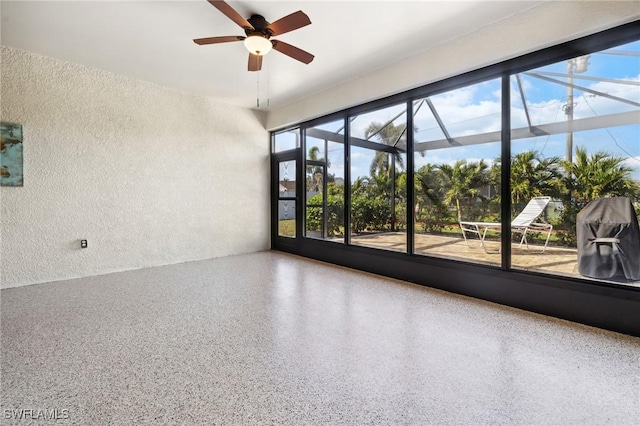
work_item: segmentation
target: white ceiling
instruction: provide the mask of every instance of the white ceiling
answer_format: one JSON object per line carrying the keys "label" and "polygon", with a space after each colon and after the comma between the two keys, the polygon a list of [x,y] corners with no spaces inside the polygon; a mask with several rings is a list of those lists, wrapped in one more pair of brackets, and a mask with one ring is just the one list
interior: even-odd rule
{"label": "white ceiling", "polygon": [[[204,0],[174,1],[2,1],[0,5],[2,18],[1,41],[4,45],[104,70],[188,92],[214,97],[231,104],[252,108],[256,106],[258,74],[246,71],[248,54],[241,42],[201,46],[192,43],[193,38],[244,34],[241,29]],[[307,66],[275,51],[265,57],[263,71],[259,73],[261,108],[265,108],[268,97],[271,107],[278,107],[425,51],[433,47],[538,6],[546,1],[331,1],[295,0],[281,1],[246,0],[228,2],[245,18],[256,12],[272,22],[297,10],[302,10],[311,18],[311,25],[276,38],[315,54],[315,60]]]}

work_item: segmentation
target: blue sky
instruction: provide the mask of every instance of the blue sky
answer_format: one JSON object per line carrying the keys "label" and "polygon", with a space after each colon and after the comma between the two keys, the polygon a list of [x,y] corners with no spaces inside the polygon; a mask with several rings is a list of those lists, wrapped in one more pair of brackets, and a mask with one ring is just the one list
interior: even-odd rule
{"label": "blue sky", "polygon": [[[585,147],[590,152],[603,151],[625,158],[625,164],[634,169],[634,177],[640,180],[640,110],[637,106],[574,88],[574,120],[584,119],[627,112],[636,113],[635,124],[573,132],[573,147]],[[496,79],[429,97],[452,138],[470,135],[499,131],[501,126],[500,97],[500,80]],[[586,72],[574,74],[574,84],[613,96],[640,103],[640,41],[589,55]],[[533,125],[567,122],[567,116],[563,109],[567,103],[568,88],[564,85],[550,82],[522,73],[520,76],[529,114]],[[415,155],[416,168],[427,163],[453,163],[460,159],[475,161],[481,159],[490,162],[500,155],[500,142],[496,142],[450,148],[427,150],[424,157]],[[567,133],[562,133],[533,137],[512,141],[512,153],[516,153],[532,149],[539,150],[545,157],[554,156],[565,157]],[[445,138],[428,106],[423,104],[415,115],[416,142],[427,142]],[[403,104],[359,116],[351,124],[353,136],[363,137],[365,128],[372,122],[385,123],[404,110]],[[515,76],[511,80],[511,120],[513,129],[527,127],[523,105]],[[353,180],[360,176],[368,176],[373,153],[366,150],[353,148],[351,158],[352,166],[351,175]],[[334,144],[329,148],[330,172],[339,177],[343,176],[343,152],[340,145]],[[567,74],[567,60],[530,71]],[[335,131],[342,122],[319,126],[324,129]],[[393,122],[400,126],[405,120],[404,114]],[[568,78],[560,76],[547,77],[566,82]],[[584,76],[606,80],[597,81],[580,78]],[[318,140],[308,139],[308,147]],[[622,80],[628,83],[623,84],[610,80]]]}

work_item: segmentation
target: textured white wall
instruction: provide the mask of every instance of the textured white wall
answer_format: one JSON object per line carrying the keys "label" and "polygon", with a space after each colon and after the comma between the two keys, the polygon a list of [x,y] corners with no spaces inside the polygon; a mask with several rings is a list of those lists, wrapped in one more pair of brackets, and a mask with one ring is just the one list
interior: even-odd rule
{"label": "textured white wall", "polygon": [[475,32],[458,38],[413,57],[367,74],[301,100],[271,111],[268,116],[267,129],[274,129],[320,116],[369,101],[404,91],[524,54],[629,22],[640,19],[640,5],[639,1],[550,1],[539,6],[487,26]]}
{"label": "textured white wall", "polygon": [[[1,51],[1,120],[23,124],[25,187],[1,187],[1,274],[2,288],[263,250],[269,248],[269,138],[264,126],[265,117],[253,111],[222,104],[214,100],[183,93],[93,69],[3,47]],[[80,250],[80,239],[88,239],[89,248]]]}

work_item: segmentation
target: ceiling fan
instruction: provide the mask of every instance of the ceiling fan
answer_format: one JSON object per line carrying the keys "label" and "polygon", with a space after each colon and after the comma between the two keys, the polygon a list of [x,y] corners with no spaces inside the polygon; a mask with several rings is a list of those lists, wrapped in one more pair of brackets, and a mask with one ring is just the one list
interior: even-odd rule
{"label": "ceiling fan", "polygon": [[311,24],[309,17],[301,11],[297,11],[270,24],[262,15],[253,14],[248,20],[244,18],[223,0],[208,0],[209,3],[238,25],[244,29],[246,36],[225,36],[194,39],[195,44],[204,45],[240,41],[244,41],[245,47],[249,50],[248,71],[257,71],[261,69],[263,56],[269,52],[272,48],[298,61],[308,64],[314,59],[314,55],[296,47],[278,40],[271,40],[271,37],[280,35],[303,27]]}

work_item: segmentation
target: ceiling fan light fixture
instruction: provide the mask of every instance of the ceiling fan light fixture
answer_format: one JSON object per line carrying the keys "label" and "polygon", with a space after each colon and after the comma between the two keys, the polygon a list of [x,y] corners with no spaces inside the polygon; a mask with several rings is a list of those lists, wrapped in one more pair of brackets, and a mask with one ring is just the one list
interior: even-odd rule
{"label": "ceiling fan light fixture", "polygon": [[244,44],[247,49],[250,53],[255,55],[262,56],[266,55],[272,48],[272,43],[268,39],[263,36],[257,35],[252,35],[254,36],[249,36],[244,39]]}
{"label": "ceiling fan light fixture", "polygon": [[311,24],[309,17],[300,10],[270,23],[262,15],[254,14],[247,20],[223,0],[207,0],[210,4],[244,30],[246,36],[219,36],[193,39],[197,45],[208,45],[233,42],[244,40],[244,44],[249,52],[247,70],[251,72],[260,71],[262,66],[263,56],[267,54],[273,49],[297,61],[308,64],[314,59],[314,55],[287,43],[276,40],[270,41],[271,37],[278,36],[293,31]]}

